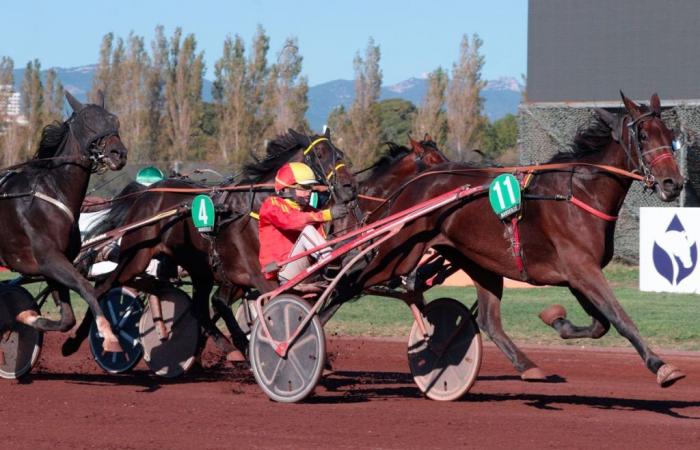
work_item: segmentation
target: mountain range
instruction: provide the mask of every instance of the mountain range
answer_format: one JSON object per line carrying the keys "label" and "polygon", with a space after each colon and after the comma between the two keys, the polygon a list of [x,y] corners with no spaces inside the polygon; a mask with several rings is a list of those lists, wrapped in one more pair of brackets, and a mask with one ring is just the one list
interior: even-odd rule
{"label": "mountain range", "polygon": [[[308,95],[309,105],[306,116],[312,129],[319,130],[323,127],[330,112],[335,108],[341,105],[349,107],[354,99],[354,81],[339,79],[309,87]],[[508,114],[516,114],[521,98],[522,87],[514,77],[502,77],[495,80],[490,80],[482,92],[485,114],[492,121],[497,120]],[[54,68],[60,81],[66,89],[82,101],[86,99],[96,70],[96,64],[70,68]],[[380,100],[398,98],[410,101],[416,105],[421,105],[427,90],[427,78],[417,78],[413,77],[392,85],[388,85],[381,88]],[[212,101],[211,91],[212,84],[210,80],[205,79],[203,85],[203,101]],[[15,85],[18,90],[24,75],[24,69],[16,69],[14,73]]]}

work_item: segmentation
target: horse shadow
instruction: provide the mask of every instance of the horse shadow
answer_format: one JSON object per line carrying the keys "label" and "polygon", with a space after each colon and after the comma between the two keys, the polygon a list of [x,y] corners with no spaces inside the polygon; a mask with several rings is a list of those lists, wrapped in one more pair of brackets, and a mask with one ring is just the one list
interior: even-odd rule
{"label": "horse shadow", "polygon": [[142,389],[137,392],[148,393],[153,393],[169,385],[191,384],[198,383],[208,383],[224,381],[251,385],[255,384],[254,376],[244,363],[231,366],[216,365],[206,368],[195,366],[185,374],[175,378],[166,378],[157,376],[146,369],[137,369],[121,374],[98,373],[78,374],[71,372],[52,372],[40,371],[32,372],[18,380],[18,384],[31,384],[35,381],[60,381],[72,384],[94,386],[131,386]]}
{"label": "horse shadow", "polygon": [[[523,394],[515,393],[478,393],[478,381],[520,381],[519,375],[490,375],[477,377],[477,386],[458,401],[468,403],[521,402],[526,406],[547,411],[563,411],[568,406],[587,406],[594,409],[625,411],[645,411],[681,419],[700,420],[700,410],[695,416],[678,412],[691,408],[700,408],[700,401],[670,400],[650,400],[630,398],[534,393]],[[394,398],[403,398],[420,399],[425,397],[415,385],[411,374],[395,372],[348,371],[338,371],[320,381],[327,392],[310,398],[306,402],[336,404],[366,402],[376,400]],[[547,378],[543,384],[558,383],[566,383],[566,378],[554,375]]]}

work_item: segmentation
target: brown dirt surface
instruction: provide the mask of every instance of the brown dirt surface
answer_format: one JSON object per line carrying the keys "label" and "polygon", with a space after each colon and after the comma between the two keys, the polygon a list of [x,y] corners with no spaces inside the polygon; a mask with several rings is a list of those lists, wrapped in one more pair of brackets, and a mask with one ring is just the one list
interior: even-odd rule
{"label": "brown dirt surface", "polygon": [[149,375],[142,362],[133,373],[114,376],[105,374],[92,362],[86,344],[73,358],[60,357],[61,335],[46,335],[43,357],[34,372],[22,381],[0,380],[0,405],[2,409],[0,449],[33,448],[197,449],[216,448],[569,448],[698,448],[700,437],[700,353],[664,352],[665,360],[683,369],[689,377],[668,389],[660,389],[635,352],[625,349],[590,350],[573,347],[525,347],[527,354],[549,374],[555,374],[548,383],[523,383],[505,358],[493,345],[486,345],[479,379],[462,401],[441,404],[422,397],[408,374],[405,343],[397,340],[336,338],[329,344],[335,372],[323,379],[314,396],[300,404],[277,404],[268,400],[256,385],[250,371],[245,366],[228,363],[209,346],[203,357],[203,367],[177,380],[165,380]]}

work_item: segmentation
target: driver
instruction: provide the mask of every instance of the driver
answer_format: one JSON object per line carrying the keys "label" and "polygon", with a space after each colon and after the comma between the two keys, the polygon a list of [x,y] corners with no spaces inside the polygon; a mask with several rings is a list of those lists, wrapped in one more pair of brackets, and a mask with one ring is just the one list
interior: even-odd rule
{"label": "driver", "polygon": [[[293,162],[283,165],[278,171],[275,178],[275,195],[268,197],[263,203],[259,212],[259,237],[260,243],[259,262],[267,279],[278,279],[281,283],[285,283],[310,265],[309,258],[302,258],[285,265],[277,271],[266,272],[265,268],[270,264],[280,261],[318,246],[326,242],[323,224],[332,220],[339,219],[347,215],[347,208],[343,205],[335,205],[329,209],[318,209],[318,193],[312,190],[313,186],[319,184],[311,168],[304,163]],[[317,261],[330,255],[331,248],[327,247],[311,254]]]}

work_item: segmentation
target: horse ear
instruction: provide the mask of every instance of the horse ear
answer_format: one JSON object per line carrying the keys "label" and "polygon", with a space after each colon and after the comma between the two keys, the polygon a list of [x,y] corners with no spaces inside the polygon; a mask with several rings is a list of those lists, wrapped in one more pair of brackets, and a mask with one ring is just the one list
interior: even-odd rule
{"label": "horse ear", "polygon": [[424,138],[423,140],[426,141],[434,142],[434,140],[430,134],[429,133],[425,133]]}
{"label": "horse ear", "polygon": [[412,149],[414,153],[418,154],[419,156],[423,154],[424,150],[420,143],[416,141],[409,135],[408,136],[409,142]]}
{"label": "horse ear", "polygon": [[103,91],[102,90],[98,90],[97,93],[99,104],[102,108],[105,108],[105,96]]}
{"label": "horse ear", "polygon": [[660,116],[661,112],[660,98],[659,97],[657,93],[655,93],[651,96],[650,103],[650,107],[651,109],[654,113],[655,114]]}
{"label": "horse ear", "polygon": [[79,111],[84,107],[82,103],[77,100],[70,92],[66,91],[65,94],[67,100],[74,112],[78,112]]}
{"label": "horse ear", "polygon": [[633,101],[627,98],[621,90],[620,93],[623,102],[627,110],[632,116],[633,119],[637,119],[642,113],[640,106]]}
{"label": "horse ear", "polygon": [[601,121],[605,123],[611,130],[612,137],[617,141],[619,141],[618,124],[618,119],[615,115],[608,111],[602,108],[595,108],[594,110],[595,114],[599,117]]}
{"label": "horse ear", "polygon": [[330,127],[329,127],[326,125],[324,125],[324,128],[323,133],[324,137],[325,137],[330,140],[331,138],[331,134]]}

